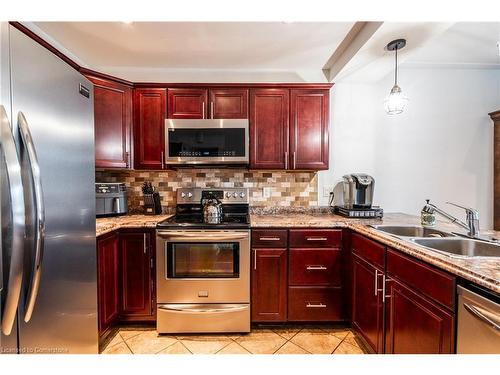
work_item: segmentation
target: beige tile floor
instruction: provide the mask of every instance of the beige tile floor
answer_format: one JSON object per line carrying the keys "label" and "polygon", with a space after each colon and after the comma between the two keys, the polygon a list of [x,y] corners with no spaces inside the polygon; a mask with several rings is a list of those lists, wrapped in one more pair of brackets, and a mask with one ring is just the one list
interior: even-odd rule
{"label": "beige tile floor", "polygon": [[102,354],[365,354],[360,341],[350,329],[324,326],[309,327],[305,326],[290,326],[281,328],[273,327],[256,327],[248,334],[234,334],[220,335],[216,334],[194,335],[158,335],[153,328],[120,328],[102,352]]}

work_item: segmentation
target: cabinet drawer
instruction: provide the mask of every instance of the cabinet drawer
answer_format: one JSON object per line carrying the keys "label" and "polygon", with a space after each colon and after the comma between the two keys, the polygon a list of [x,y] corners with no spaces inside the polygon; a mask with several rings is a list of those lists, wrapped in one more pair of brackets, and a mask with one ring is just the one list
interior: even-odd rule
{"label": "cabinet drawer", "polygon": [[289,257],[289,284],[292,285],[318,286],[322,285],[327,286],[339,286],[341,282],[341,250],[336,248],[320,249],[301,249],[295,248],[290,250]]}
{"label": "cabinet drawer", "polygon": [[290,232],[290,247],[307,248],[316,248],[337,247],[341,247],[342,234],[341,230],[308,230],[291,229]]}
{"label": "cabinet drawer", "polygon": [[455,305],[455,277],[434,268],[424,263],[402,255],[393,250],[388,249],[387,254],[387,273],[413,289],[425,295],[447,307],[453,310]]}
{"label": "cabinet drawer", "polygon": [[342,288],[318,287],[289,287],[288,292],[288,321],[335,321],[342,320]]}
{"label": "cabinet drawer", "polygon": [[362,258],[370,263],[380,267],[383,271],[384,267],[384,263],[385,247],[382,245],[358,234],[353,234],[351,242],[352,246],[352,252],[356,254]]}
{"label": "cabinet drawer", "polygon": [[257,248],[283,248],[288,246],[287,232],[286,228],[282,230],[252,230],[252,247]]}

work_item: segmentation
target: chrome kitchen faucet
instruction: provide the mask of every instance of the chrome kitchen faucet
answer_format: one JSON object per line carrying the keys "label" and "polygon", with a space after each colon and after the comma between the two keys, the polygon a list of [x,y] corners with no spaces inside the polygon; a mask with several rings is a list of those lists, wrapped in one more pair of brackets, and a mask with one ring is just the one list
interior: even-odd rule
{"label": "chrome kitchen faucet", "polygon": [[442,216],[448,219],[452,222],[468,230],[468,236],[474,238],[478,238],[479,234],[479,212],[475,209],[470,208],[466,207],[450,202],[445,203],[464,209],[466,212],[466,217],[467,223],[466,223],[451,215],[439,208],[433,204],[429,203],[428,199],[426,204],[421,211],[431,214],[436,212]]}

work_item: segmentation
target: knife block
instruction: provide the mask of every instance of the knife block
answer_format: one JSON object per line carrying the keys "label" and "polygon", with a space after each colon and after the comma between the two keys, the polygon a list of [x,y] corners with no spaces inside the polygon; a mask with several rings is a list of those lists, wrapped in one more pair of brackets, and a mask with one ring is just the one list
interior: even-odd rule
{"label": "knife block", "polygon": [[152,194],[144,194],[144,213],[147,215],[158,215],[162,213],[162,210],[160,196],[158,192],[156,192]]}

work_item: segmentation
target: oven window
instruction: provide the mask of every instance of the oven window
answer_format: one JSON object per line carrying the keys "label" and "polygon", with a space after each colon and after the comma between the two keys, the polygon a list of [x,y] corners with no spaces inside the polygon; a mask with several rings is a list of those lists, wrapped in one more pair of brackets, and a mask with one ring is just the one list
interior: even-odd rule
{"label": "oven window", "polygon": [[245,129],[241,128],[226,128],[222,129],[218,128],[205,128],[201,129],[168,129],[169,147],[168,152],[170,157],[245,157]]}
{"label": "oven window", "polygon": [[167,245],[167,278],[239,278],[239,253],[240,251],[238,242],[224,243],[201,243],[169,242]]}

